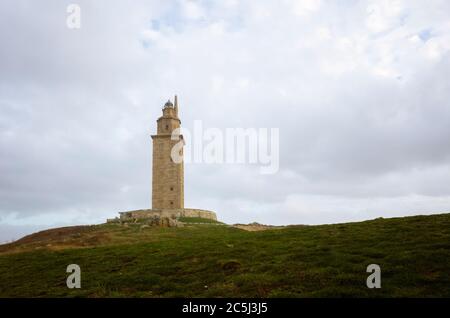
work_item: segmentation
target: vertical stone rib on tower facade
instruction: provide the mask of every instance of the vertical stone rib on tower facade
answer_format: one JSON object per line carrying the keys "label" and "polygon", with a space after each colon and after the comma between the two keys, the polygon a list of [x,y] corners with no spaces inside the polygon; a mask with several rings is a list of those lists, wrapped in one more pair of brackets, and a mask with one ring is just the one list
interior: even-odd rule
{"label": "vertical stone rib on tower facade", "polygon": [[[173,147],[178,143],[183,141],[183,135],[178,135],[178,140],[171,140],[173,130],[180,128],[181,122],[178,116],[178,101],[175,95],[175,106],[169,101],[164,105],[163,114],[157,121],[157,134],[151,136],[153,141],[153,161],[152,170],[153,174],[152,183],[152,209],[184,209],[184,166],[183,162],[177,163],[172,160],[171,153]],[[183,151],[181,147],[180,154],[183,157]]]}

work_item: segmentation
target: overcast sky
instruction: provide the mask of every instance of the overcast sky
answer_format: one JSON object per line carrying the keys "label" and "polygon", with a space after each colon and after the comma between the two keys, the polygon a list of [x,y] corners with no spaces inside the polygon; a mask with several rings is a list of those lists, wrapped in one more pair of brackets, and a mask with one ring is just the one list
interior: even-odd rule
{"label": "overcast sky", "polygon": [[[40,1],[2,0],[0,6],[0,241],[10,240],[40,229],[64,225],[100,223],[121,211],[151,207],[151,134],[156,131],[156,121],[166,100],[178,93],[182,126],[192,129],[194,120],[202,119],[204,127],[280,128],[280,168],[277,174],[263,175],[256,164],[228,165],[185,164],[185,206],[215,210],[226,223],[315,224],[355,221],[383,217],[450,212],[450,4],[449,0],[337,1],[328,0],[214,1]],[[74,2],[81,6],[81,29],[67,29],[67,5]]]}

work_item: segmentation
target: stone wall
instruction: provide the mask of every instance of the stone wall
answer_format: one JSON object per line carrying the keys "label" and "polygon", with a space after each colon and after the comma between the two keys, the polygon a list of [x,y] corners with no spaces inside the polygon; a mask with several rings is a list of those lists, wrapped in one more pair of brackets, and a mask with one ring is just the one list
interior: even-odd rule
{"label": "stone wall", "polygon": [[186,217],[197,217],[214,220],[217,220],[217,217],[215,213],[211,211],[198,209],[183,209],[181,213],[181,216]]}
{"label": "stone wall", "polygon": [[213,220],[217,220],[217,217],[215,213],[211,211],[199,209],[146,209],[142,210],[136,210],[124,212],[119,212],[120,218],[121,220],[128,219],[137,219],[150,218],[154,216],[158,216],[162,218],[166,217],[168,218],[191,217],[198,217]]}
{"label": "stone wall", "polygon": [[178,142],[182,141],[180,135],[180,140],[172,140],[170,134],[164,135],[153,135],[153,162],[152,169],[153,173],[152,186],[152,209],[180,209],[184,208],[184,167],[183,162],[179,163],[175,163],[171,157],[171,152],[172,150]]}

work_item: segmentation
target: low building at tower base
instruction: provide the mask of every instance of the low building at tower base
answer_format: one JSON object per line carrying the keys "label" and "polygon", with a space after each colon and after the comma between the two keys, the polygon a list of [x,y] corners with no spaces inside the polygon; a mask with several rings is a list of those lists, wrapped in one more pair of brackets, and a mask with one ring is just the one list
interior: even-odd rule
{"label": "low building at tower base", "polygon": [[145,219],[155,218],[153,217],[176,219],[183,217],[201,218],[206,219],[217,221],[217,217],[215,213],[211,211],[199,209],[192,209],[184,208],[182,209],[147,209],[135,210],[123,212],[119,212],[119,217],[114,219],[108,219],[107,221],[108,223],[119,222],[133,222]]}

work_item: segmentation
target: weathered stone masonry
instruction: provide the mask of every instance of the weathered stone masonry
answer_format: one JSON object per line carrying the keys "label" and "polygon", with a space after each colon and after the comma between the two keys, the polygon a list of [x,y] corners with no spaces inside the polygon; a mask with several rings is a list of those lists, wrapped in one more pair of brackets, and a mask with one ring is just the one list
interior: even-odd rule
{"label": "weathered stone masonry", "polygon": [[[163,116],[157,120],[157,134],[151,136],[153,141],[153,166],[152,171],[153,175],[152,184],[152,209],[180,209],[184,208],[184,166],[183,162],[177,163],[172,160],[171,153],[172,149],[178,142],[183,141],[183,136],[179,134],[173,136],[178,138],[172,141],[172,133],[175,129],[180,128],[181,121],[178,117],[178,104],[177,97],[175,97],[175,106],[169,101],[164,105],[163,112]],[[182,148],[179,153],[182,157]]]}

